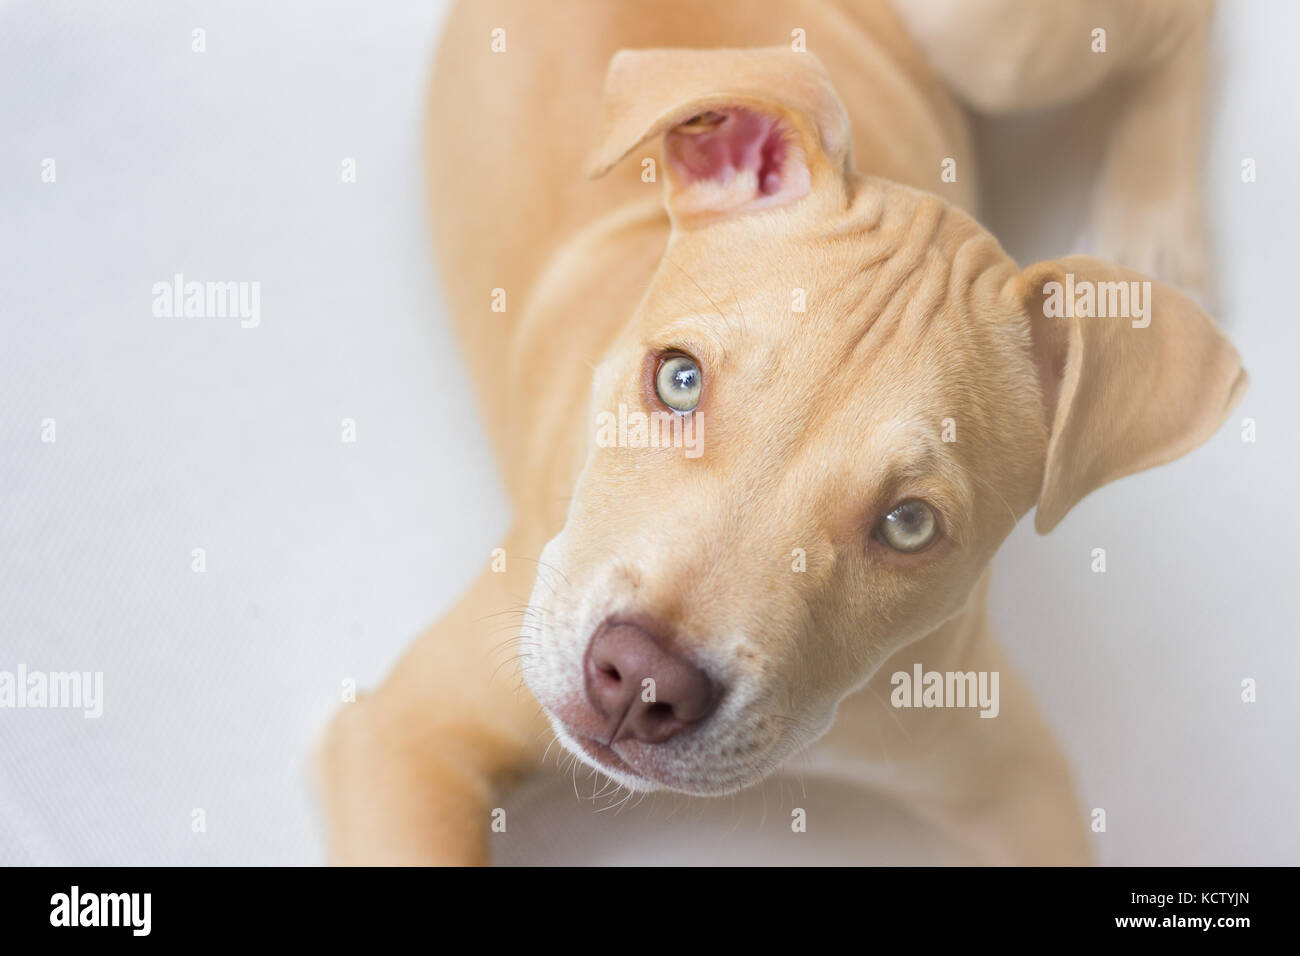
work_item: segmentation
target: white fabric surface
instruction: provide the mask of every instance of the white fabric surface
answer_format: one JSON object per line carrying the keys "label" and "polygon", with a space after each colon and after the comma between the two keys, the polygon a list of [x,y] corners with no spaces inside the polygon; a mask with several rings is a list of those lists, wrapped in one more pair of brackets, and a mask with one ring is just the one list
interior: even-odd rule
{"label": "white fabric surface", "polygon": [[[127,4],[11,3],[0,7],[0,571],[0,669],[104,671],[104,716],[92,721],[73,711],[0,710],[0,863],[313,863],[323,859],[307,756],[347,677],[373,685],[413,636],[457,596],[507,527],[506,505],[444,314],[427,242],[419,152],[421,99],[442,4],[158,1]],[[1095,844],[1104,863],[1300,863],[1300,707],[1297,585],[1297,375],[1297,97],[1291,41],[1300,29],[1300,7],[1259,1],[1224,3],[1218,19],[1209,167],[1222,314],[1254,380],[1230,425],[1184,462],[1121,482],[1085,501],[1050,538],[1020,527],[995,564],[993,620],[1076,764],[1084,805],[1107,808],[1110,829]],[[659,797],[600,814],[607,800],[575,800],[568,777],[551,773],[509,800],[511,828],[498,847],[503,861],[863,861],[892,859],[929,841],[893,809],[843,783],[806,773],[797,759],[791,773],[750,794],[714,803]],[[1022,263],[1070,251],[1089,167],[1068,142],[1068,115],[982,125],[989,154],[987,220]],[[261,282],[261,325],[242,330],[237,319],[160,319],[151,314],[152,285],[182,272],[189,278]],[[787,822],[791,805],[811,808],[809,832],[794,838]],[[1109,573],[1089,572],[1091,548],[1108,548]],[[1243,677],[1259,681],[1259,703],[1238,701]],[[1241,443],[1238,421],[1258,420],[1258,443]],[[1255,157],[1260,181],[1241,184],[1239,163]],[[357,420],[357,443],[340,442],[340,419]],[[356,158],[358,182],[340,183],[343,158]],[[191,549],[206,548],[207,573],[191,572]],[[207,52],[191,52],[192,29],[206,29]],[[45,418],[57,420],[57,442],[39,440]],[[56,160],[57,182],[41,182],[43,159]],[[206,811],[207,832],[191,831],[193,809]]]}

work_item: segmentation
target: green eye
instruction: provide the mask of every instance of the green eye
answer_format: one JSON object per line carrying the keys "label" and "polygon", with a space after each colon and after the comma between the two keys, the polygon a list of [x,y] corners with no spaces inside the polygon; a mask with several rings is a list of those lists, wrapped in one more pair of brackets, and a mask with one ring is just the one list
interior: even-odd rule
{"label": "green eye", "polygon": [[927,547],[937,535],[937,522],[933,512],[928,505],[918,500],[911,500],[899,504],[883,517],[877,529],[878,537],[891,548],[904,553],[916,553]]}
{"label": "green eye", "polygon": [[702,384],[702,373],[698,364],[692,359],[683,355],[674,355],[662,361],[656,375],[656,390],[659,398],[668,408],[681,413],[691,412],[698,405]]}

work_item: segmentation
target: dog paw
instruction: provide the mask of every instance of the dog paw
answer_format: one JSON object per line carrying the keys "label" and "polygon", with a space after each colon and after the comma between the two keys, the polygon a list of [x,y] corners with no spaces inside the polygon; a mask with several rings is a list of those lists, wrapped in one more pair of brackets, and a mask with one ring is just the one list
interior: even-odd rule
{"label": "dog paw", "polygon": [[1212,303],[1212,281],[1208,238],[1203,214],[1198,204],[1172,202],[1112,202],[1102,206],[1097,216],[1094,241],[1099,256],[1176,287],[1208,311]]}

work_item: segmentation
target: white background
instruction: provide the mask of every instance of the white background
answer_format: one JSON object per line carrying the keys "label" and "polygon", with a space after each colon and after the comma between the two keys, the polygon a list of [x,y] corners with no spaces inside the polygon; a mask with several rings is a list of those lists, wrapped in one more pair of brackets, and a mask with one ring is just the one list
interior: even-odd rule
{"label": "white background", "polygon": [[[507,509],[443,309],[427,239],[419,149],[423,94],[441,3],[35,3],[0,4],[0,670],[104,671],[106,712],[98,722],[69,711],[0,710],[0,863],[313,863],[323,859],[307,756],[347,677],[369,686],[466,585],[506,527]],[[1094,839],[1102,863],[1300,863],[1300,599],[1297,595],[1297,254],[1297,93],[1292,42],[1300,32],[1300,7],[1280,2],[1224,2],[1216,24],[1207,178],[1217,251],[1218,312],[1244,357],[1253,384],[1233,419],[1209,444],[1177,464],[1120,482],[1087,500],[1048,538],[1022,524],[994,566],[993,623],[1028,677],[1077,770],[1083,804],[1107,809],[1109,830]],[[506,861],[873,861],[911,853],[899,812],[847,787],[793,773],[741,797],[712,802],[655,797],[632,809],[604,812],[551,773],[511,800],[511,834],[496,847]],[[986,221],[1022,263],[1071,251],[1092,162],[1066,113],[981,124],[987,163]],[[191,278],[260,281],[262,325],[245,331],[235,319],[165,320],[151,315],[152,284],[180,272]],[[789,834],[789,806],[809,807],[809,834]],[[1107,548],[1109,573],[1090,573],[1092,548]],[[1258,680],[1259,702],[1240,703],[1240,680]],[[1240,182],[1242,157],[1258,161],[1258,183]],[[1243,417],[1258,420],[1258,443],[1239,440]],[[357,444],[339,441],[343,417],[358,421]],[[340,183],[343,158],[356,158],[359,182]],[[191,573],[191,549],[207,549],[207,573]],[[190,52],[192,28],[207,30],[207,53]],[[57,443],[39,441],[44,418],[57,420]],[[192,809],[206,811],[207,833],[191,832]],[[57,183],[40,179],[44,158],[57,161]]]}

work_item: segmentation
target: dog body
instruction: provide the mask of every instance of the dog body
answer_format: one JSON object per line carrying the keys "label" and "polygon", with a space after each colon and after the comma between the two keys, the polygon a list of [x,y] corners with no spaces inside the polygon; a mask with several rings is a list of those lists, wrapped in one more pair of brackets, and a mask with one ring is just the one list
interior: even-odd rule
{"label": "dog body", "polygon": [[[1009,109],[1071,99],[1121,73],[1144,91],[1191,67],[1206,10],[1152,3],[1141,15],[1106,12],[1124,44],[1103,70],[1088,58],[1088,18],[1062,3],[1083,33],[1077,53],[1013,2],[911,4],[905,23],[887,2],[460,4],[445,29],[432,87],[429,147],[432,210],[446,293],[516,516],[497,559],[374,694],[344,708],[325,740],[321,762],[333,857],[340,862],[485,863],[493,790],[536,768],[550,728],[565,747],[627,788],[724,794],[762,778],[798,748],[816,746],[813,763],[873,784],[989,862],[1086,862],[1088,833],[1062,756],[984,622],[988,560],[1019,518],[1036,505],[1042,531],[1099,484],[1185,453],[1215,430],[1245,387],[1237,356],[1194,304],[1158,281],[1147,302],[1149,324],[1095,307],[1144,277],[1084,256],[1019,269],[973,218],[975,167],[966,115],[935,71],[981,106]],[[897,708],[897,673],[998,675],[996,719],[964,707]],[[599,431],[634,414],[652,415],[683,443],[602,442]],[[970,50],[1014,41],[1023,55],[994,82],[971,62]],[[1108,162],[1114,195],[1143,191],[1121,160],[1145,144],[1118,135]],[[665,363],[676,361],[696,390],[689,410],[663,407]],[[1054,317],[1049,302],[1065,288],[1096,287],[1097,297]],[[1156,206],[1184,225],[1197,219],[1194,188]],[[913,551],[889,537],[898,520],[921,521],[929,538]],[[1161,227],[1127,238],[1136,260],[1171,241]],[[518,630],[517,654],[501,650],[504,628]],[[1025,39],[1027,24],[1045,36],[1040,57]],[[1140,45],[1139,31],[1184,42]],[[1169,105],[1150,92],[1148,112]],[[495,616],[527,602],[517,619]]]}

